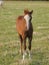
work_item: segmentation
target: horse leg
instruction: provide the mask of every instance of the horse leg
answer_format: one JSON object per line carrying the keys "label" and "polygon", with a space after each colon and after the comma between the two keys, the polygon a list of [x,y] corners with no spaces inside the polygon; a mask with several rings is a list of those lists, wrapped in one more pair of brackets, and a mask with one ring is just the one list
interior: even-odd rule
{"label": "horse leg", "polygon": [[18,36],[20,36],[21,46],[20,53],[23,54],[23,40],[21,35]]}
{"label": "horse leg", "polygon": [[24,48],[23,51],[24,49],[23,54],[23,61],[25,59],[26,53],[26,39],[23,40],[24,43],[23,48]]}
{"label": "horse leg", "polygon": [[29,40],[29,47],[28,45],[29,51],[29,58],[31,58],[31,45],[32,37],[30,37]]}

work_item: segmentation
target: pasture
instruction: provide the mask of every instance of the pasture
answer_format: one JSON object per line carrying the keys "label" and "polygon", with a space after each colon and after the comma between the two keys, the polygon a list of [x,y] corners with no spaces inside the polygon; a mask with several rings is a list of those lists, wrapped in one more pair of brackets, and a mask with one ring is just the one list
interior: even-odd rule
{"label": "pasture", "polygon": [[[4,3],[2,7],[0,5],[0,65],[49,65],[49,2],[45,2],[39,1],[41,2],[35,1],[36,2],[32,1],[34,2],[31,1],[27,2],[29,1],[23,2],[25,1],[4,1]],[[20,53],[19,54],[20,46],[20,42],[19,37],[16,30],[16,19],[19,15],[23,15],[23,12],[25,8],[29,8],[27,9],[32,10],[33,8],[33,13],[32,18],[33,16],[32,22],[34,30],[32,42],[32,51],[31,49],[32,53],[32,59],[30,60],[28,59],[28,55],[26,58],[24,63],[21,62],[22,57]],[[27,40],[27,44],[28,46],[28,42]]]}

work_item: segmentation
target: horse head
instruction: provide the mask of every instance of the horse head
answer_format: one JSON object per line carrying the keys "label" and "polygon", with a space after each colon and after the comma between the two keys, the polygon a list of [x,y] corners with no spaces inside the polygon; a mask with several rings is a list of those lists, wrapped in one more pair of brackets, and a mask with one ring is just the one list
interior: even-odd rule
{"label": "horse head", "polygon": [[26,20],[27,28],[28,30],[29,28],[29,24],[31,23],[32,17],[33,10],[29,11],[30,10],[24,10],[24,19]]}

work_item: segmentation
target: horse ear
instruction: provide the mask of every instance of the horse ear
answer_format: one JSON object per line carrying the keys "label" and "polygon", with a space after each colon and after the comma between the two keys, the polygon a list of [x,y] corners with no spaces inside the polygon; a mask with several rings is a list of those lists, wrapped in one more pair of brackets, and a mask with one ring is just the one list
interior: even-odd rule
{"label": "horse ear", "polygon": [[28,14],[29,13],[28,9],[25,9],[24,12],[24,14]]}
{"label": "horse ear", "polygon": [[33,12],[33,10],[31,10],[30,14],[34,13]]}

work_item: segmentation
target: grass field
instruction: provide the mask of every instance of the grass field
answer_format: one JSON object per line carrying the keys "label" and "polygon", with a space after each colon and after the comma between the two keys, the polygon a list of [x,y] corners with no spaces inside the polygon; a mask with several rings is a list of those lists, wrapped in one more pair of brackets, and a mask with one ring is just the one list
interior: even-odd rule
{"label": "grass field", "polygon": [[[21,1],[4,1],[3,7],[0,6],[0,65],[49,65],[49,2],[43,2],[39,1],[41,2],[35,1],[36,2],[32,1],[34,2],[31,1],[27,2],[29,1],[24,2],[24,1],[19,2]],[[19,52],[20,46],[20,42],[16,29],[16,19],[19,15],[23,15],[23,12],[25,8],[28,8],[30,10],[34,9],[32,10],[34,11],[32,16],[33,16],[32,22],[34,30],[34,32],[32,42],[32,51],[31,49],[32,53],[32,58],[33,59],[29,60],[27,55],[27,58],[26,56],[25,63],[21,63],[22,56],[21,55]]]}

